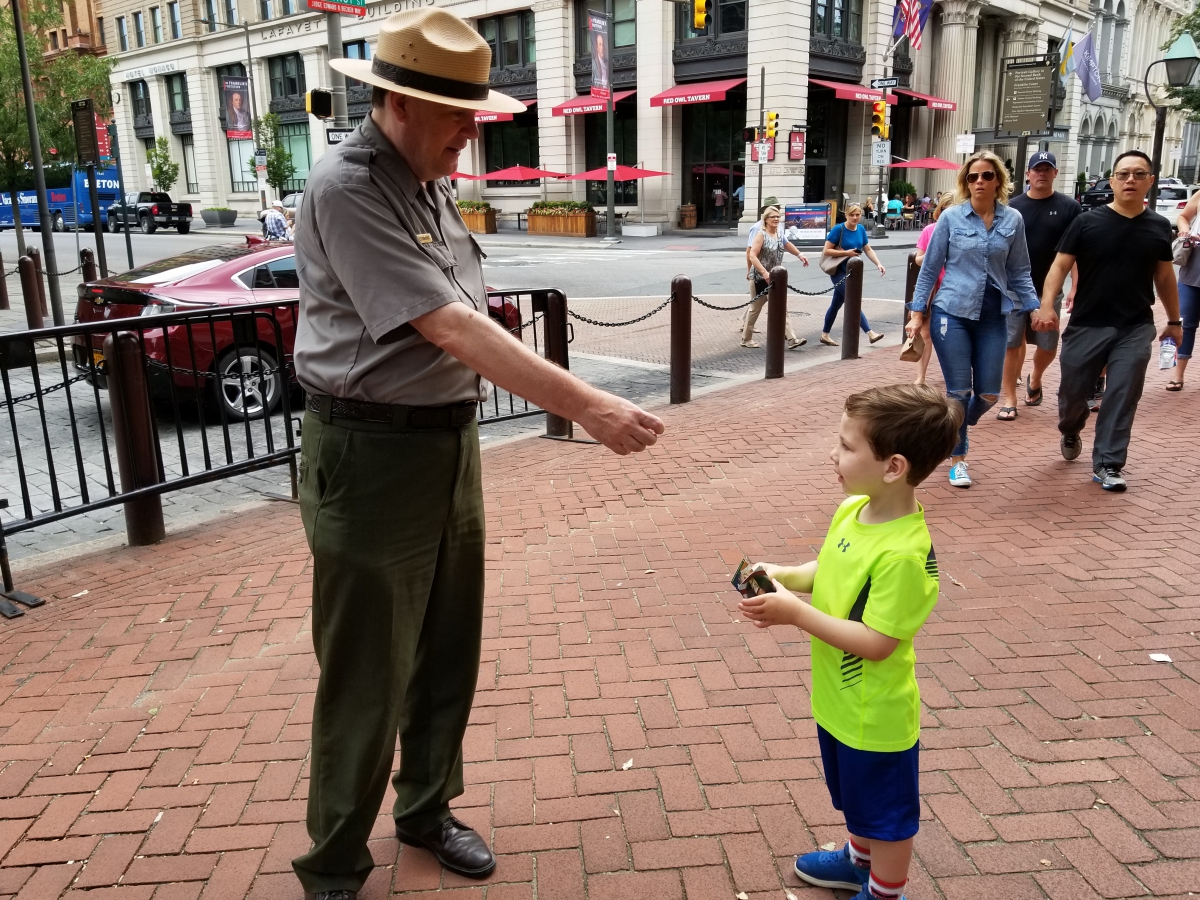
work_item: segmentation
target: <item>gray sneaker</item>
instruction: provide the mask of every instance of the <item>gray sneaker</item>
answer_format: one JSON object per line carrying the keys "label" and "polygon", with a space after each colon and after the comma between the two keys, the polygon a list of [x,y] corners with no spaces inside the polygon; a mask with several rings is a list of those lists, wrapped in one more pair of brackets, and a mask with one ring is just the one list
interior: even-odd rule
{"label": "gray sneaker", "polygon": [[1127,488],[1127,484],[1119,469],[1112,467],[1102,466],[1095,470],[1093,477],[1093,481],[1098,482],[1104,491],[1117,492],[1124,492]]}
{"label": "gray sneaker", "polygon": [[1066,460],[1073,460],[1079,457],[1082,449],[1082,442],[1079,434],[1069,435],[1063,434],[1060,440],[1060,448],[1062,456]]}

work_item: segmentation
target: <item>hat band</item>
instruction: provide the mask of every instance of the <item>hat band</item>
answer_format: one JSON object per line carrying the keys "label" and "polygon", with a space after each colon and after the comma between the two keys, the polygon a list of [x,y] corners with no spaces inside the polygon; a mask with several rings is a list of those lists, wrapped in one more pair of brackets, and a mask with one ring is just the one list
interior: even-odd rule
{"label": "hat band", "polygon": [[479,101],[487,99],[489,92],[489,85],[461,81],[423,73],[390,63],[376,57],[372,62],[372,73],[399,86],[406,87],[454,99]]}

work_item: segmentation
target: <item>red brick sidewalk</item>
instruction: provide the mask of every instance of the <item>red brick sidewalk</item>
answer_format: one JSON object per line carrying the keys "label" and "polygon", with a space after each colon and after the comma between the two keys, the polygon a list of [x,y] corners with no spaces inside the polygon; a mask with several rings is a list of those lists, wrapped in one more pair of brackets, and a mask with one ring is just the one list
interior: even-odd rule
{"label": "red brick sidewalk", "polygon": [[[484,664],[466,749],[468,792],[456,804],[462,817],[489,835],[501,864],[483,886],[443,873],[425,851],[398,848],[384,812],[372,847],[379,866],[361,897],[438,890],[453,898],[594,900],[761,897],[829,898],[828,892],[796,887],[791,857],[844,837],[821,781],[808,698],[808,647],[794,630],[759,632],[739,620],[726,578],[739,553],[779,560],[811,558],[840,496],[825,459],[843,397],[857,387],[911,376],[890,352],[707,396],[665,413],[671,432],[654,451],[624,460],[592,447],[528,439],[484,454],[490,542]],[[1196,393],[1165,394],[1155,372],[1136,427],[1128,495],[1110,497],[1088,482],[1087,463],[1059,459],[1051,405],[1022,410],[1016,424],[988,420],[973,435],[973,490],[951,492],[940,470],[923,494],[942,569],[943,597],[917,645],[926,713],[922,755],[924,815],[910,897],[1088,900],[1188,893],[1200,882],[1200,701],[1196,601]],[[310,700],[317,674],[310,645],[308,556],[295,508],[281,504],[178,535],[159,547],[117,551],[22,575],[23,586],[51,598],[46,606],[0,628],[0,897],[112,900],[300,897],[288,861],[306,847],[304,817]]]}

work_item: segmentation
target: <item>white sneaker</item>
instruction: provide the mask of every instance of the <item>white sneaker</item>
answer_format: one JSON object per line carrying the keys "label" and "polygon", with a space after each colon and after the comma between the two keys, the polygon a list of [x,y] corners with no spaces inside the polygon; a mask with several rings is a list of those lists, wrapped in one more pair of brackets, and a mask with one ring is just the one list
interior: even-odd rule
{"label": "white sneaker", "polygon": [[952,466],[949,472],[949,482],[951,486],[961,488],[969,488],[972,484],[968,471],[968,464],[964,461],[960,461]]}

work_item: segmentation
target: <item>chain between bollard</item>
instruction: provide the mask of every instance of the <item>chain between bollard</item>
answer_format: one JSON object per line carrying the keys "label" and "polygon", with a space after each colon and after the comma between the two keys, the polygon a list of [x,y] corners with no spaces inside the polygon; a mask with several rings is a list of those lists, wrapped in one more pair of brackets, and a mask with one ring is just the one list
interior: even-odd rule
{"label": "chain between bollard", "polygon": [[73,269],[63,272],[57,272],[53,273],[48,271],[43,272],[43,274],[53,277],[65,277],[79,271],[83,268],[82,262],[80,265]]}
{"label": "chain between bollard", "polygon": [[79,382],[87,378],[89,373],[85,373],[66,380],[68,381],[58,383],[46,388],[15,397],[10,400],[0,403],[0,406],[12,408],[18,404],[28,402],[64,389],[68,386]]}
{"label": "chain between bollard", "polygon": [[567,312],[572,318],[590,324],[602,327],[621,327],[635,324],[650,318],[668,306],[674,298],[674,293],[664,301],[664,302],[654,309],[647,313],[639,317],[623,322],[604,322],[588,318],[568,309]]}
{"label": "chain between bollard", "polygon": [[849,275],[844,275],[839,281],[831,283],[830,287],[817,291],[805,291],[789,284],[788,288],[791,292],[806,296],[820,296],[831,292],[844,283]]}
{"label": "chain between bollard", "polygon": [[3,275],[4,278],[10,277],[10,276],[19,272],[19,265],[12,268],[12,269],[4,272]]}

